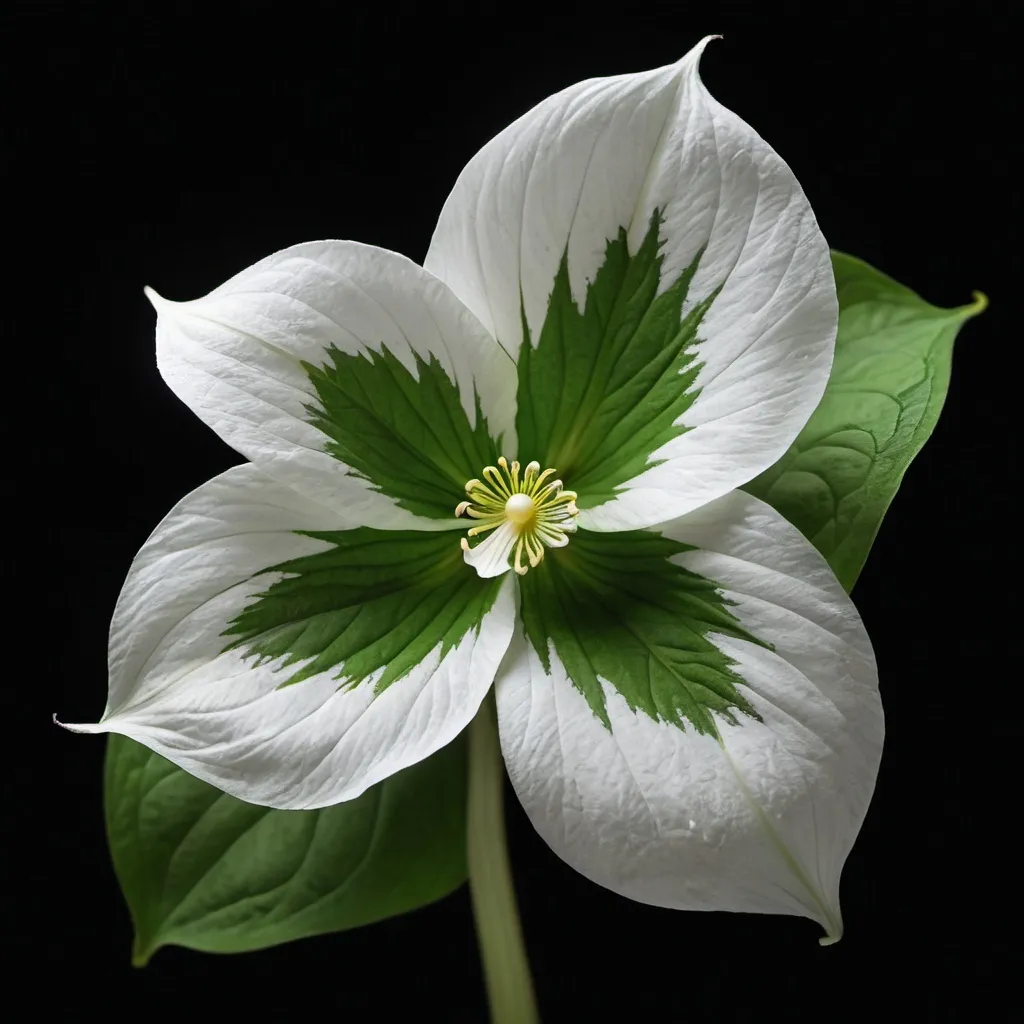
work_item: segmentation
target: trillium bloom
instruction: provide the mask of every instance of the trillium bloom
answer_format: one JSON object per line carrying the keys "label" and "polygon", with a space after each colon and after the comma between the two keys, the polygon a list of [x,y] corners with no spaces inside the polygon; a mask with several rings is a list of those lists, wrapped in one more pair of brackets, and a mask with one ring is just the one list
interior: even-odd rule
{"label": "trillium bloom", "polygon": [[493,684],[507,770],[530,819],[555,852],[592,880],[634,899],[671,908],[803,914],[840,936],[839,875],[872,793],[884,731],[871,646],[851,602],[816,550],[769,506],[736,489],[782,456],[822,397],[831,362],[838,315],[827,246],[792,172],[751,128],[708,96],[696,70],[703,43],[674,66],[580,83],[542,102],[490,142],[465,168],[443,210],[423,268],[386,250],[340,240],[302,244],[271,255],[196,301],[174,303],[156,295],[158,367],[175,394],[247,460],[184,497],[152,534],[132,565],[111,624],[109,698],[101,723],[74,729],[123,733],[240,799],[281,808],[315,808],[346,800],[446,745],[469,724]]}

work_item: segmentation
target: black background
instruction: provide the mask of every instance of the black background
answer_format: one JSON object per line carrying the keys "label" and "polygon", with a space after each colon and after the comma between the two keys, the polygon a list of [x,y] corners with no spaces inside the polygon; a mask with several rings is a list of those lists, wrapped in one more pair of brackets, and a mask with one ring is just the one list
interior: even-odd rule
{"label": "black background", "polygon": [[1009,267],[1017,208],[1016,81],[1001,47],[1006,11],[980,4],[725,4],[507,5],[295,3],[283,5],[28,5],[9,7],[5,27],[7,223],[31,227],[31,241],[10,240],[20,272],[6,306],[26,321],[5,328],[7,354],[27,364],[6,379],[7,409],[27,404],[8,430],[8,460],[23,451],[30,481],[6,488],[15,542],[4,554],[6,590],[24,627],[7,642],[29,655],[3,688],[13,707],[4,820],[5,961],[45,964],[39,975],[20,974],[40,1010],[59,1019],[292,1019],[485,1021],[486,1012],[466,891],[400,919],[254,954],[222,958],[165,948],[144,971],[129,967],[130,923],[106,855],[101,816],[102,739],[64,734],[47,720],[95,721],[104,705],[106,623],[132,556],[167,509],[187,491],[239,460],[163,386],[153,362],[153,313],[141,293],[148,282],[169,298],[195,298],[262,256],[294,242],[324,237],[362,239],[422,259],[439,209],[464,162],[497,131],[541,98],[577,80],[672,62],[707,32],[724,33],[702,61],[708,88],[762,133],[796,170],[831,245],[866,259],[941,306],[966,303],[975,287],[988,292],[993,308],[962,331],[947,406],[931,443],[911,468],[854,595],[877,650],[889,734],[876,796],[842,881],[847,935],[835,948],[819,949],[816,925],[798,919],[676,913],[634,904],[592,885],[556,859],[535,835],[510,793],[509,827],[524,924],[545,1020],[852,1020],[884,1010],[927,1021],[985,1018],[1016,957],[1002,924],[1017,917],[1019,867],[1012,830],[1021,802],[1012,756],[1020,738],[1015,553],[1019,523],[1007,487],[1016,470],[1009,437],[1020,330],[1009,319],[1019,289]]}

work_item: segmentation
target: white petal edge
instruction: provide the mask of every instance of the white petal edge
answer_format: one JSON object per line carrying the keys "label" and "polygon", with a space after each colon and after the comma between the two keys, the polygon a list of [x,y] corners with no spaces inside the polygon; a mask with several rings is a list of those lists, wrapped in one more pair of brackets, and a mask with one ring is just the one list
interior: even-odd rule
{"label": "white petal edge", "polygon": [[580,526],[594,530],[623,530],[656,525],[688,512],[753,478],[784,454],[822,396],[831,364],[839,312],[828,249],[808,202],[791,170],[755,131],[710,96],[699,78],[698,62],[709,36],[673,65],[651,71],[581,82],[541,102],[488,143],[465,167],[443,209],[424,263],[448,284],[513,356],[523,342],[522,311],[536,345],[559,260],[567,250],[572,295],[582,310],[586,288],[603,261],[606,242],[625,226],[631,253],[637,250],[656,207],[663,212],[661,291],[668,287],[706,244],[683,311],[724,285],[699,330],[697,399],[680,421],[689,430],[650,454],[653,466],[625,483],[615,499],[581,512]]}
{"label": "white petal edge", "polygon": [[491,684],[512,632],[515,612],[510,581],[506,581],[479,627],[441,657],[439,644],[421,664],[373,698],[373,679],[339,692],[335,669],[282,689],[276,661],[256,667],[237,652],[223,653],[225,625],[251,597],[273,582],[272,575],[250,580],[252,574],[282,561],[322,550],[330,545],[291,531],[345,529],[345,522],[248,464],[217,476],[184,498],[155,530],[133,563],[115,610],[110,636],[108,707],[98,725],[66,725],[71,731],[122,734],[137,740],[199,778],[247,802],[281,808],[316,808],[355,798],[375,783],[421,760],[454,739],[472,719]]}
{"label": "white petal edge", "polygon": [[841,869],[863,821],[877,776],[884,730],[873,652],[855,608],[818,552],[768,505],[737,491],[662,529],[663,534],[699,548],[676,558],[683,566],[719,582],[741,624],[775,650],[720,636],[713,638],[746,683],[740,689],[762,717],[761,723],[742,715],[735,726],[718,718],[721,741],[632,712],[615,687],[602,680],[613,731],[604,728],[569,679],[552,645],[550,676],[519,629],[495,683],[502,747],[513,785],[531,821],[554,852],[594,882],[641,902],[677,909],[746,911],[804,916],[820,922],[830,942],[842,935],[839,889]]}
{"label": "white petal edge", "polygon": [[312,424],[305,406],[316,403],[316,393],[300,361],[324,366],[330,344],[349,355],[377,352],[385,345],[415,377],[414,353],[425,359],[434,356],[457,387],[471,426],[476,423],[475,385],[493,436],[504,432],[507,448],[514,450],[515,370],[507,356],[444,283],[402,255],[348,240],[303,243],[275,253],[238,274],[201,299],[174,303],[146,289],[157,312],[157,355],[160,372],[173,391],[225,441],[278,480],[344,515],[347,525],[387,528],[456,529],[458,522],[421,517],[405,509],[324,450],[328,437]]}

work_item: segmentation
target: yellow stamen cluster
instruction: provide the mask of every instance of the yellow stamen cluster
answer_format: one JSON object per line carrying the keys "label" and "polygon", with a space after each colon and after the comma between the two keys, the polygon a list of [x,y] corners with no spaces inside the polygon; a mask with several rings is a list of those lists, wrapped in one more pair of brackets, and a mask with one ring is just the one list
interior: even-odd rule
{"label": "yellow stamen cluster", "polygon": [[[486,466],[482,472],[483,480],[471,479],[465,486],[469,500],[461,502],[455,510],[456,517],[466,515],[479,521],[467,531],[469,538],[499,528],[502,547],[509,547],[506,557],[513,557],[514,572],[522,575],[542,561],[545,547],[564,547],[568,542],[567,534],[576,531],[576,492],[563,489],[562,480],[550,479],[557,470],[549,468],[542,472],[537,461],[528,462],[520,477],[520,463],[500,457],[497,466]],[[467,538],[461,540],[463,551],[471,551]],[[529,566],[523,563],[524,554]]]}

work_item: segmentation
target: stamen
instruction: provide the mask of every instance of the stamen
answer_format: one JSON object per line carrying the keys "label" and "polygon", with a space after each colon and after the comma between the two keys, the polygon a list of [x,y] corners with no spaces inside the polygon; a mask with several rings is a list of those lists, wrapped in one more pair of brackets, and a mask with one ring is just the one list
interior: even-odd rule
{"label": "stamen", "polygon": [[[553,468],[549,468],[540,473],[537,477],[533,485],[534,492],[538,488],[539,488],[545,479],[557,471]],[[533,465],[537,465],[539,470],[539,464],[534,463]]]}
{"label": "stamen", "polygon": [[503,524],[503,520],[498,518],[494,518],[489,521],[482,522],[467,531],[467,537],[473,537],[499,526]]}
{"label": "stamen", "polygon": [[[502,455],[495,466],[485,466],[481,472],[482,480],[475,478],[467,482],[465,489],[469,500],[460,502],[455,511],[457,517],[467,516],[476,521],[460,542],[467,559],[483,577],[497,575],[511,567],[520,576],[543,562],[546,547],[560,548],[568,544],[568,535],[576,531],[577,493],[566,489],[554,468],[541,469],[539,462],[530,461],[523,470],[517,459],[510,462]],[[491,531],[489,539],[471,547],[468,539]]]}
{"label": "stamen", "polygon": [[[498,493],[507,498],[512,492],[497,468],[492,466],[488,466],[483,469],[483,474],[486,479]],[[507,477],[507,465],[504,465],[504,458],[498,461],[503,464],[501,468],[506,470],[505,474]]]}
{"label": "stamen", "polygon": [[525,541],[525,535],[520,535],[515,549],[514,564],[513,568],[516,573],[523,576],[528,571],[526,567],[522,565],[522,557]]}

